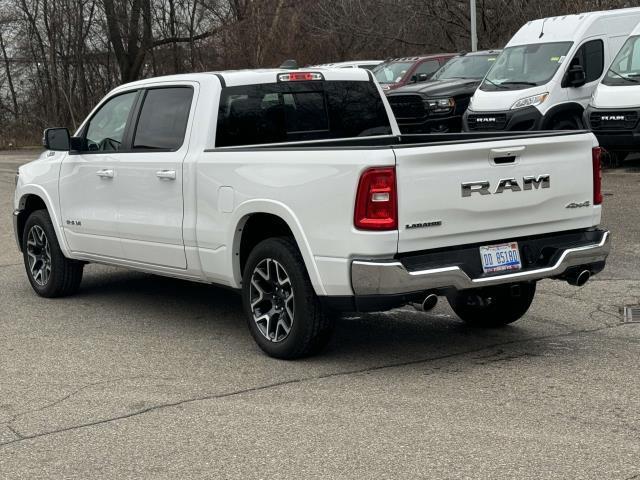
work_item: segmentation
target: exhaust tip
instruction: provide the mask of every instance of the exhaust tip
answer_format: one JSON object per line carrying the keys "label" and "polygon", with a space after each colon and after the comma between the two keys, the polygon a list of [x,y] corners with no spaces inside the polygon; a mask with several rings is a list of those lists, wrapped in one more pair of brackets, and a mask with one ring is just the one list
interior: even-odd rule
{"label": "exhaust tip", "polygon": [[585,271],[580,272],[576,279],[576,285],[578,286],[582,286],[587,283],[587,282],[590,278],[591,274],[588,270],[583,270]]}
{"label": "exhaust tip", "polygon": [[580,287],[586,284],[590,278],[591,274],[589,270],[584,270],[580,271],[577,271],[568,277],[567,280],[569,284]]}
{"label": "exhaust tip", "polygon": [[422,310],[426,312],[432,310],[436,305],[438,301],[438,299],[437,295],[433,294],[428,294],[422,303]]}

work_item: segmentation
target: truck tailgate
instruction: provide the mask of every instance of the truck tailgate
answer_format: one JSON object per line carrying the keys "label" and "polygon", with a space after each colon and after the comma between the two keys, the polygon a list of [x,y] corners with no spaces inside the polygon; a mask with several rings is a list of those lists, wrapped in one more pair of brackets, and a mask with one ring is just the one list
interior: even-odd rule
{"label": "truck tailgate", "polygon": [[591,227],[600,221],[600,206],[593,207],[593,172],[592,159],[593,135],[588,133],[569,133],[538,137],[399,147],[395,147],[398,196],[399,239],[398,249],[400,253],[482,242],[500,241],[517,237]]}

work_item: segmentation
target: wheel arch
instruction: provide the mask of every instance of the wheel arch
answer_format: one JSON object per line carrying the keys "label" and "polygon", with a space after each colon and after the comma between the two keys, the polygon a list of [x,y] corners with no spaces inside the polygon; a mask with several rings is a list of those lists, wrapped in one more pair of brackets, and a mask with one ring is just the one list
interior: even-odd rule
{"label": "wheel arch", "polygon": [[30,186],[22,188],[17,206],[17,211],[16,236],[19,242],[19,247],[22,251],[22,240],[24,233],[24,228],[27,219],[31,213],[37,210],[46,210],[52,222],[59,245],[65,256],[68,256],[68,248],[62,231],[59,217],[55,210],[51,199],[45,190],[37,186]]}
{"label": "wheel arch", "polygon": [[236,211],[233,233],[233,237],[230,243],[232,247],[232,270],[235,284],[239,286],[242,284],[242,269],[252,248],[264,239],[280,236],[292,236],[303,258],[308,275],[316,293],[323,296],[325,293],[309,242],[298,219],[286,205],[278,202],[254,202],[250,201],[240,206]]}
{"label": "wheel arch", "polygon": [[545,115],[542,124],[542,129],[545,130],[551,129],[554,123],[558,118],[565,117],[575,117],[579,123],[578,127],[583,127],[583,120],[584,108],[580,103],[574,102],[566,102],[552,107]]}

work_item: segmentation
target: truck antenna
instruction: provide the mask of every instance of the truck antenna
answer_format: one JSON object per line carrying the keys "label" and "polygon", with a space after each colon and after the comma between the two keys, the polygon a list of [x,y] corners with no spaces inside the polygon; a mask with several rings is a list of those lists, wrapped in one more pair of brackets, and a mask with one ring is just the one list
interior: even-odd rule
{"label": "truck antenna", "polygon": [[547,20],[547,18],[544,18],[542,22],[541,32],[540,33],[539,38],[542,38],[544,35],[544,29],[545,23]]}

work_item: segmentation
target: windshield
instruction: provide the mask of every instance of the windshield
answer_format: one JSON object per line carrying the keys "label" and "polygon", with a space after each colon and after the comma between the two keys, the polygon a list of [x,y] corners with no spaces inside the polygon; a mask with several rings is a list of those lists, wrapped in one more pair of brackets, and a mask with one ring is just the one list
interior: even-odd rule
{"label": "windshield", "polygon": [[492,91],[504,89],[517,90],[545,84],[551,79],[565,59],[567,54],[573,42],[555,42],[551,43],[524,45],[511,47],[504,50],[488,73],[480,88],[481,90]]}
{"label": "windshield", "polygon": [[434,80],[441,80],[461,78],[482,79],[498,57],[498,55],[487,56],[485,55],[474,55],[454,58],[447,63],[436,72],[432,78]]}
{"label": "windshield", "polygon": [[618,86],[640,84],[640,36],[635,36],[627,39],[625,43],[615,58],[602,82],[604,84],[610,86]]}
{"label": "windshield", "polygon": [[372,71],[378,82],[382,84],[389,83],[395,83],[400,82],[406,73],[412,66],[414,62],[387,62],[389,63],[384,63],[375,67]]}

